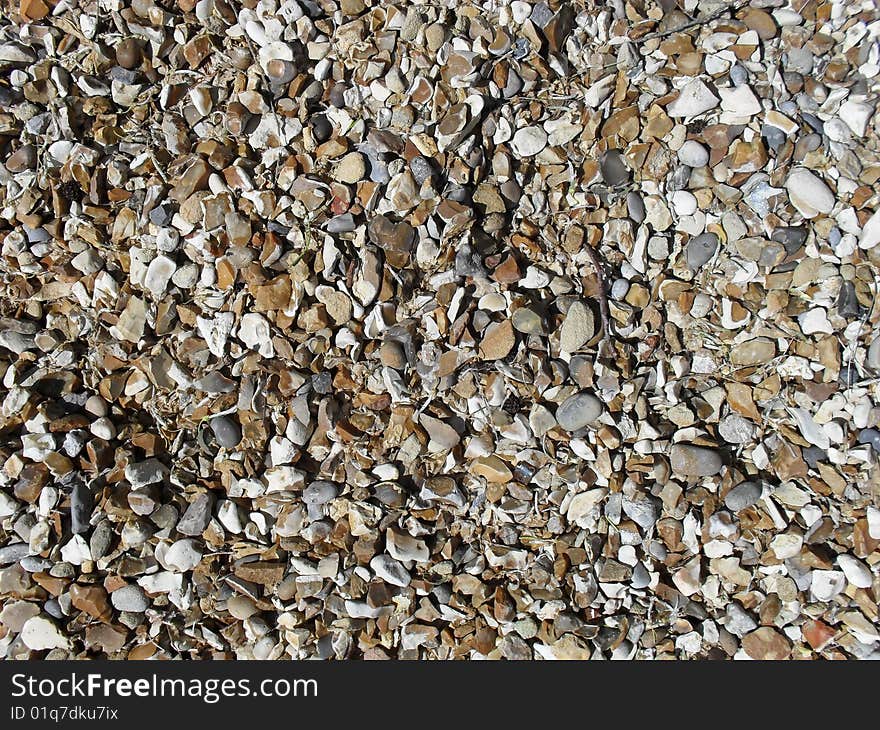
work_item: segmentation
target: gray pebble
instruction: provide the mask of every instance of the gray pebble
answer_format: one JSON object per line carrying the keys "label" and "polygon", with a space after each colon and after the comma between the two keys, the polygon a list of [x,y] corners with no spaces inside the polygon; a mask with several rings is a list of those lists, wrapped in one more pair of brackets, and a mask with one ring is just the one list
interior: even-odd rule
{"label": "gray pebble", "polygon": [[27,543],[16,543],[0,547],[0,565],[6,565],[19,562],[28,555],[29,547]]}
{"label": "gray pebble", "polygon": [[612,299],[619,301],[625,297],[629,290],[630,286],[628,281],[622,278],[618,278],[613,282],[611,289],[611,295]]}
{"label": "gray pebble", "polygon": [[860,316],[861,308],[858,302],[854,285],[849,281],[845,281],[840,288],[836,305],[839,315],[844,318],[855,318]]}
{"label": "gray pebble", "polygon": [[687,243],[685,251],[687,264],[693,270],[698,269],[707,263],[714,255],[718,247],[718,236],[714,233],[708,232],[699,235],[693,238]]}
{"label": "gray pebble", "polygon": [[346,213],[341,215],[336,216],[328,221],[326,225],[326,230],[331,233],[338,233],[354,231],[356,227],[354,219],[351,213]]}
{"label": "gray pebble", "polygon": [[781,129],[772,125],[763,125],[761,133],[767,144],[773,151],[777,151],[786,142],[787,136]]}
{"label": "gray pebble", "polygon": [[771,240],[782,244],[788,254],[792,254],[799,250],[804,244],[807,238],[807,231],[805,227],[792,227],[778,228],[774,230],[772,235]]}
{"label": "gray pebble", "polygon": [[324,114],[314,115],[311,120],[312,132],[315,138],[320,142],[324,142],[328,140],[332,134],[333,130],[333,126]]}
{"label": "gray pebble", "polygon": [[417,155],[410,160],[409,164],[410,170],[417,184],[420,186],[433,174],[433,169],[429,160],[423,156]]}
{"label": "gray pebble", "polygon": [[803,47],[799,48],[791,47],[785,55],[785,70],[806,75],[811,74],[814,64],[814,57],[812,52],[808,49]]}
{"label": "gray pebble", "polygon": [[65,434],[64,440],[62,446],[64,453],[69,457],[74,458],[80,454],[88,439],[88,432],[81,429],[76,429]]}
{"label": "gray pebble", "polygon": [[638,562],[633,569],[632,576],[630,583],[633,588],[637,590],[646,588],[650,584],[651,578],[649,573],[642,563]]}
{"label": "gray pebble", "polygon": [[724,499],[725,506],[733,512],[739,512],[755,504],[760,499],[762,492],[762,487],[760,483],[752,481],[747,481],[741,483],[730,490],[726,495]]}
{"label": "gray pebble", "polygon": [[631,177],[631,172],[624,159],[623,155],[618,150],[610,150],[602,156],[600,163],[600,168],[603,180],[608,186],[614,187],[627,184]]}
{"label": "gray pebble", "polygon": [[686,165],[679,165],[674,169],[672,175],[668,178],[667,187],[668,192],[672,192],[686,189],[690,181],[692,173],[692,168]]}
{"label": "gray pebble", "polygon": [[741,64],[734,64],[730,69],[730,79],[735,86],[739,86],[747,82],[748,78],[748,72]]}
{"label": "gray pebble", "polygon": [[859,432],[858,440],[859,444],[870,444],[876,453],[880,453],[880,431],[873,428],[869,428],[863,429]]}
{"label": "gray pebble", "polygon": [[631,192],[626,195],[626,200],[629,217],[637,224],[641,224],[645,220],[646,214],[644,203],[641,196],[636,192]]}
{"label": "gray pebble", "polygon": [[334,483],[326,480],[319,480],[313,482],[304,489],[302,497],[304,503],[308,505],[321,505],[331,501],[338,495],[338,489]]}
{"label": "gray pebble", "polygon": [[73,487],[70,497],[71,511],[71,531],[75,534],[82,534],[88,532],[90,526],[89,521],[92,513],[93,505],[93,501],[91,492],[84,482],[78,481]]}
{"label": "gray pebble", "polygon": [[827,455],[825,451],[816,446],[810,446],[802,449],[802,455],[810,468],[815,469],[818,467],[818,463],[827,461]]}
{"label": "gray pebble", "polygon": [[102,520],[95,528],[89,540],[89,547],[92,558],[96,560],[103,557],[109,553],[113,538],[113,530],[108,520]]}
{"label": "gray pebble", "polygon": [[30,555],[20,559],[20,564],[23,569],[30,573],[42,572],[46,572],[52,569],[55,564],[53,560],[35,555]]}
{"label": "gray pebble", "polygon": [[181,534],[194,537],[201,535],[207,526],[211,516],[213,503],[212,497],[208,493],[204,492],[196,497],[190,504],[179,521],[176,527],[177,531]]}
{"label": "gray pebble", "polygon": [[323,394],[329,394],[332,390],[332,377],[330,372],[325,371],[312,376],[312,387],[316,393]]}
{"label": "gray pebble", "polygon": [[622,502],[622,509],[624,514],[643,529],[648,530],[656,523],[659,518],[661,508],[658,501],[651,497],[647,497],[642,499],[631,499],[627,497],[623,497]]}
{"label": "gray pebble", "polygon": [[139,613],[144,611],[149,607],[150,603],[142,588],[135,584],[129,584],[111,593],[110,597],[113,607],[120,611],[126,611]]}
{"label": "gray pebble", "polygon": [[44,605],[45,612],[54,618],[61,620],[65,619],[66,617],[58,600],[54,598],[50,598]]}
{"label": "gray pebble", "polygon": [[741,637],[757,628],[757,623],[749,612],[742,608],[739,603],[731,602],[727,607],[726,614],[725,629],[736,636]]}
{"label": "gray pebble", "polygon": [[151,458],[142,462],[132,463],[126,466],[125,473],[126,478],[134,489],[151,484],[162,482],[169,472],[168,468],[157,459]]}
{"label": "gray pebble", "polygon": [[556,412],[556,418],[560,427],[570,432],[578,431],[592,423],[601,415],[603,408],[602,402],[595,396],[585,391],[571,396],[560,405]]}
{"label": "gray pebble", "polygon": [[235,383],[218,372],[214,371],[205,375],[193,384],[199,390],[210,393],[228,393],[235,389]]}
{"label": "gray pebble", "polygon": [[463,244],[458,248],[455,258],[454,267],[456,276],[476,278],[485,277],[486,271],[479,254],[473,251],[472,247],[468,244]]}
{"label": "gray pebble", "polygon": [[228,416],[220,416],[212,419],[210,425],[218,444],[223,447],[229,449],[236,447],[240,443],[242,436],[241,429],[238,423]]}

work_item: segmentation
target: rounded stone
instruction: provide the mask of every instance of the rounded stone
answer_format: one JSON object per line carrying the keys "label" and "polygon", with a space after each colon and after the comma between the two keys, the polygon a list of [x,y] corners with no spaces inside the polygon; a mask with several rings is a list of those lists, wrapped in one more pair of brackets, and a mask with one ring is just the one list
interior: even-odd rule
{"label": "rounded stone", "polygon": [[608,186],[614,187],[624,185],[630,181],[631,176],[631,172],[624,159],[623,155],[618,150],[610,150],[602,156],[600,163],[600,169],[603,180]]}
{"label": "rounded stone", "polygon": [[703,167],[709,163],[709,151],[698,142],[689,138],[678,150],[678,159],[681,164],[690,167]]}
{"label": "rounded stone", "polygon": [[806,168],[797,168],[791,172],[786,181],[785,186],[792,204],[806,219],[814,218],[821,214],[827,214],[831,212],[835,203],[835,196],[822,179]]}
{"label": "rounded stone", "polygon": [[402,345],[396,341],[388,340],[381,345],[379,353],[382,364],[388,367],[399,370],[406,367],[407,361],[404,349]]}
{"label": "rounded stone", "polygon": [[557,423],[565,430],[571,432],[577,431],[595,422],[603,412],[603,403],[595,396],[584,391],[568,397],[559,407],[556,412]]}
{"label": "rounded stone", "polygon": [[140,64],[142,59],[142,53],[140,45],[134,38],[127,38],[120,42],[116,48],[116,56],[117,64],[123,68],[130,70],[137,68]]}
{"label": "rounded stone", "polygon": [[237,422],[228,416],[220,416],[212,419],[210,426],[219,445],[225,448],[234,448],[240,443],[242,436],[241,428]]}
{"label": "rounded stone", "polygon": [[111,602],[114,608],[120,611],[124,611],[138,613],[145,611],[151,603],[140,586],[134,584],[130,584],[118,589],[110,594]]}
{"label": "rounded stone", "polygon": [[685,251],[686,260],[689,267],[693,270],[698,269],[708,262],[714,255],[718,247],[719,238],[715,233],[708,232],[699,235],[693,238],[687,243]]}
{"label": "rounded stone", "polygon": [[544,330],[542,318],[535,312],[529,308],[523,307],[515,311],[512,316],[511,321],[514,329],[522,333],[536,335],[543,334]]}
{"label": "rounded stone", "polygon": [[548,138],[546,133],[543,128],[535,126],[530,126],[518,130],[513,137],[512,144],[513,149],[517,156],[522,157],[528,157],[535,156],[546,147]]}
{"label": "rounded stone", "polygon": [[720,452],[716,449],[686,444],[674,444],[670,452],[670,463],[674,473],[688,477],[702,477],[715,475],[719,473],[724,465]]}
{"label": "rounded stone", "polygon": [[733,512],[739,512],[757,503],[761,496],[762,492],[762,487],[760,483],[752,481],[747,481],[739,484],[731,489],[726,495],[724,499],[725,506]]}

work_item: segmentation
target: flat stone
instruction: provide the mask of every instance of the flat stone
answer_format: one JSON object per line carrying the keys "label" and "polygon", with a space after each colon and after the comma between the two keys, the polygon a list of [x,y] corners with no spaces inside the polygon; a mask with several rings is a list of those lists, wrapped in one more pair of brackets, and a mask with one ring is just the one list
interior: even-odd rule
{"label": "flat stone", "polygon": [[202,534],[211,518],[213,503],[213,498],[207,493],[203,492],[196,497],[189,505],[180,520],[176,526],[176,530],[181,534],[194,537]]}
{"label": "flat stone", "polygon": [[667,116],[690,118],[697,116],[717,107],[719,102],[718,98],[712,93],[701,79],[693,79],[680,90],[679,96],[668,105],[666,109]]}
{"label": "flat stone", "polygon": [[726,507],[734,512],[739,512],[757,503],[761,497],[762,491],[762,487],[760,483],[752,481],[745,481],[732,488],[725,496],[724,501]]}
{"label": "flat stone", "polygon": [[390,556],[381,554],[375,556],[370,562],[370,567],[376,574],[378,578],[392,585],[400,587],[405,587],[409,585],[411,581],[411,577],[409,573],[401,563]]}
{"label": "flat stone", "polygon": [[65,649],[69,648],[69,642],[60,629],[52,620],[43,616],[34,616],[26,621],[21,630],[20,637],[25,646],[32,650],[37,651],[56,649]]}
{"label": "flat stone", "polygon": [[600,158],[600,169],[604,182],[609,186],[614,187],[627,184],[631,178],[631,172],[624,159],[623,155],[618,150],[609,150]]}
{"label": "flat stone", "polygon": [[512,147],[515,154],[521,158],[534,156],[541,152],[547,145],[548,139],[547,134],[542,127],[535,126],[520,128],[514,135],[512,142]]}
{"label": "flat stone", "polygon": [[603,403],[591,393],[582,392],[573,395],[566,399],[557,410],[555,416],[560,427],[570,432],[577,431],[595,422],[603,412]]}
{"label": "flat stone", "polygon": [[720,452],[715,449],[687,444],[674,444],[670,451],[670,464],[674,473],[687,477],[701,477],[712,476],[720,473],[724,463]]}
{"label": "flat stone", "polygon": [[742,647],[751,659],[776,661],[787,659],[791,652],[791,642],[781,633],[770,627],[762,626],[742,638]]}
{"label": "flat stone", "polygon": [[565,315],[559,334],[560,349],[564,352],[572,353],[584,346],[595,334],[595,325],[593,312],[586,304],[580,301],[575,301],[571,305]]}
{"label": "flat stone", "polygon": [[367,170],[365,156],[359,152],[350,152],[342,157],[335,165],[332,172],[333,179],[344,184],[353,184],[365,179]]}
{"label": "flat stone", "polygon": [[872,587],[873,583],[873,575],[871,571],[863,562],[852,556],[847,554],[840,554],[837,558],[838,564],[845,576],[848,582],[857,588],[867,589]]}
{"label": "flat stone", "polygon": [[109,595],[114,608],[120,611],[124,611],[136,613],[144,612],[150,606],[150,600],[145,594],[143,588],[135,584],[129,584],[114,591]]}
{"label": "flat stone", "polygon": [[835,203],[834,195],[822,179],[806,168],[800,167],[793,170],[786,179],[785,186],[792,204],[805,218],[811,219],[823,214],[831,213]]}
{"label": "flat stone", "polygon": [[112,615],[106,591],[101,585],[88,585],[72,584],[69,593],[72,605],[95,619],[102,621],[109,621]]}
{"label": "flat stone", "polygon": [[686,260],[689,267],[693,270],[699,269],[709,261],[715,254],[717,250],[719,241],[718,237],[715,233],[707,232],[699,235],[689,240],[685,249]]}
{"label": "flat stone", "polygon": [[511,318],[511,322],[514,329],[524,334],[537,335],[544,334],[544,327],[542,317],[534,311],[526,307],[522,307],[514,311]]}
{"label": "flat stone", "polygon": [[762,364],[772,359],[776,353],[776,347],[774,342],[768,338],[758,337],[738,344],[733,347],[730,352],[730,360],[733,365],[744,367]]}
{"label": "flat stone", "polygon": [[228,416],[221,416],[211,419],[210,425],[218,444],[224,448],[235,448],[241,442],[242,434],[241,429],[237,422]]}
{"label": "flat stone", "polygon": [[508,320],[490,324],[483,335],[479,350],[482,360],[496,360],[506,357],[516,344],[516,339],[511,322]]}

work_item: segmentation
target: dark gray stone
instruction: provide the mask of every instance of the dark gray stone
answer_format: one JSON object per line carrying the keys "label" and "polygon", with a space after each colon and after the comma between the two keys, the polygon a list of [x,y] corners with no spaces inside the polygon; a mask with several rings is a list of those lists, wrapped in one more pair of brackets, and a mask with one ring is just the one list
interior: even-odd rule
{"label": "dark gray stone", "polygon": [[210,425],[218,444],[223,447],[229,449],[236,447],[240,443],[242,436],[241,428],[238,423],[232,418],[228,416],[220,416],[212,419]]}
{"label": "dark gray stone", "polygon": [[641,196],[636,192],[631,192],[627,194],[626,200],[629,216],[636,224],[640,224],[645,220],[646,214],[644,203]]}
{"label": "dark gray stone", "polygon": [[477,278],[478,277],[485,277],[486,271],[479,254],[474,251],[470,244],[465,243],[459,247],[456,253],[454,266],[456,276]]}
{"label": "dark gray stone", "polygon": [[687,243],[685,251],[686,259],[688,266],[693,270],[698,269],[707,263],[714,255],[718,247],[718,236],[714,233],[708,232],[699,235],[693,238]]}
{"label": "dark gray stone", "polygon": [[627,184],[631,178],[631,172],[624,159],[623,155],[618,150],[609,150],[601,157],[600,164],[600,169],[603,180],[608,186],[614,187]]}
{"label": "dark gray stone", "polygon": [[787,135],[780,129],[772,125],[765,124],[762,128],[762,136],[771,150],[776,151],[787,141]]}
{"label": "dark gray stone", "polygon": [[819,462],[825,462],[827,459],[827,455],[825,451],[818,447],[814,446],[810,446],[802,449],[802,454],[809,467],[813,469],[817,468]]}
{"label": "dark gray stone", "polygon": [[71,531],[75,534],[82,534],[88,532],[90,526],[89,522],[93,508],[93,500],[91,491],[84,482],[78,481],[73,487],[70,497],[71,513]]}
{"label": "dark gray stone", "polygon": [[760,483],[751,481],[747,481],[741,483],[730,490],[725,497],[724,501],[727,508],[734,512],[739,512],[755,504],[760,499],[762,492],[762,487]]}
{"label": "dark gray stone", "polygon": [[795,226],[797,227],[776,228],[771,236],[771,240],[782,244],[788,254],[790,255],[798,251],[806,242],[808,233],[805,227]]}
{"label": "dark gray stone", "polygon": [[204,492],[196,497],[189,505],[175,528],[181,534],[193,537],[200,536],[207,526],[210,520],[213,506],[213,499],[208,493]]}
{"label": "dark gray stone", "polygon": [[332,378],[330,372],[323,372],[312,376],[312,387],[316,393],[323,394],[321,395],[328,394],[332,391]]}
{"label": "dark gray stone", "polygon": [[849,281],[845,281],[840,288],[837,303],[838,314],[844,318],[855,318],[860,316],[861,312],[861,308],[858,302],[854,285]]}

